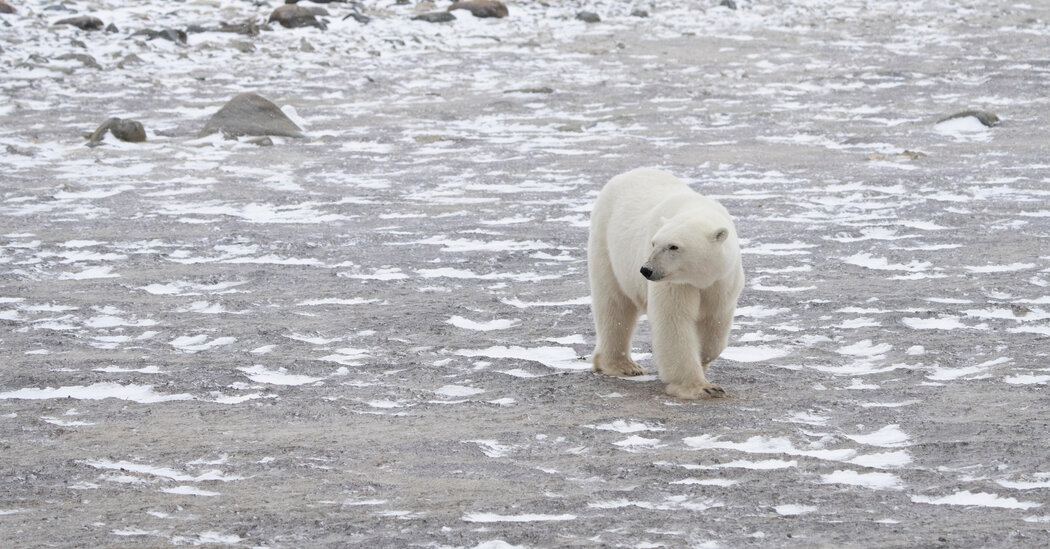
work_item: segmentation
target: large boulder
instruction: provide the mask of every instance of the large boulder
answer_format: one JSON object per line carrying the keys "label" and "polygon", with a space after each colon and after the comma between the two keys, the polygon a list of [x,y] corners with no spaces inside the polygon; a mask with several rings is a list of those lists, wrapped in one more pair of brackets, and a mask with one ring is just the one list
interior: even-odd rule
{"label": "large boulder", "polygon": [[302,130],[272,102],[257,94],[248,92],[239,94],[226,103],[222,108],[211,117],[199,135],[203,137],[220,131],[226,136],[233,137],[249,135],[254,136],[270,136],[303,137]]}
{"label": "large boulder", "polygon": [[317,19],[317,16],[329,15],[326,9],[318,7],[313,8],[291,3],[277,7],[271,14],[268,21],[271,22],[276,22],[286,28],[295,28],[311,26],[324,30],[326,26],[323,21]]}

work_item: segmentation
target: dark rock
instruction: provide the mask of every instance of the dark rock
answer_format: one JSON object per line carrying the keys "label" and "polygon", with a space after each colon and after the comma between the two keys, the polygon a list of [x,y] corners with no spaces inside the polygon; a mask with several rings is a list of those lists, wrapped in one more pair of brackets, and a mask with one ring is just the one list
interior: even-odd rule
{"label": "dark rock", "polygon": [[720,4],[719,5],[723,7],[725,7],[732,10],[736,10],[737,9],[737,5],[735,1],[736,0],[721,0]]}
{"label": "dark rock", "polygon": [[103,67],[97,62],[95,58],[87,54],[75,53],[66,53],[55,57],[56,60],[74,60],[79,61],[87,67],[93,68],[101,70]]}
{"label": "dark rock", "polygon": [[324,30],[327,26],[321,21],[316,18],[320,15],[328,15],[328,12],[322,8],[312,8],[300,6],[296,4],[285,4],[275,9],[271,14],[268,21],[271,22],[276,22],[286,28],[295,28],[311,26]]}
{"label": "dark rock", "polygon": [[999,117],[993,113],[986,111],[969,110],[956,113],[937,121],[939,123],[954,119],[969,117],[975,117],[984,125],[988,127],[993,127],[998,125],[1002,122]]}
{"label": "dark rock", "polygon": [[104,23],[96,17],[92,16],[77,16],[60,20],[55,23],[57,25],[67,25],[74,26],[83,30],[91,31],[104,29]]}
{"label": "dark rock", "polygon": [[268,136],[263,136],[246,140],[246,143],[253,144],[262,147],[274,146],[273,140]]}
{"label": "dark rock", "polygon": [[137,36],[146,35],[148,40],[152,40],[158,38],[166,39],[177,43],[186,44],[188,37],[186,31],[175,29],[170,29],[158,30],[146,29],[135,32],[130,36]]}
{"label": "dark rock", "polygon": [[5,2],[0,1],[0,14],[11,14],[16,13],[15,9],[11,6]]}
{"label": "dark rock", "polygon": [[235,137],[244,135],[259,136],[271,135],[276,136],[303,137],[302,130],[283,113],[275,104],[255,93],[243,93],[234,97],[212,116],[200,133],[201,137],[220,132],[227,136]]}
{"label": "dark rock", "polygon": [[371,18],[365,15],[355,11],[343,17],[343,21],[344,20],[351,18],[362,24],[366,24],[370,22]]}
{"label": "dark rock", "polygon": [[463,9],[469,10],[475,17],[484,18],[502,18],[507,16],[509,12],[506,6],[501,2],[497,0],[460,0],[452,3],[448,11]]}
{"label": "dark rock", "polygon": [[600,16],[596,13],[588,11],[581,11],[576,14],[576,19],[583,21],[587,23],[597,23],[601,21]]}
{"label": "dark rock", "polygon": [[144,60],[135,54],[131,53],[124,57],[117,65],[118,68],[123,69],[128,66],[135,65],[139,65],[144,63]]}
{"label": "dark rock", "polygon": [[124,141],[137,143],[146,141],[146,134],[143,126],[140,122],[128,119],[122,119],[113,117],[108,119],[95,130],[88,138],[89,139],[88,146],[94,147],[100,145],[107,131],[117,138]]}
{"label": "dark rock", "polygon": [[105,32],[108,33],[119,33],[119,29],[118,28],[114,23],[109,23],[105,28]]}
{"label": "dark rock", "polygon": [[195,34],[198,33],[208,32],[210,30],[202,25],[195,24],[191,24],[186,26],[186,32]]}
{"label": "dark rock", "polygon": [[412,20],[426,21],[432,23],[441,23],[454,21],[456,18],[451,12],[431,12],[413,16]]}
{"label": "dark rock", "polygon": [[260,30],[270,30],[268,25],[259,26],[254,20],[249,20],[243,23],[221,23],[220,26],[212,30],[219,32],[226,32],[242,34],[250,36],[257,36],[260,32]]}
{"label": "dark rock", "polygon": [[650,17],[650,15],[648,11],[641,9],[634,9],[631,13],[632,16],[642,18],[646,18]]}
{"label": "dark rock", "polygon": [[502,93],[509,94],[513,93],[530,94],[550,94],[555,91],[550,87],[544,86],[543,87],[527,88],[516,89],[506,90]]}

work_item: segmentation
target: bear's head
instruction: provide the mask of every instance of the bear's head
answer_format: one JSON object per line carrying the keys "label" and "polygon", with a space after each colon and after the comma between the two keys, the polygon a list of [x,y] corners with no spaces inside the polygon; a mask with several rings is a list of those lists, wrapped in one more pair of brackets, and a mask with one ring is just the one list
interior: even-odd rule
{"label": "bear's head", "polygon": [[639,271],[648,281],[687,284],[703,289],[730,275],[739,257],[739,249],[734,229],[731,224],[721,225],[693,219],[672,218],[663,222],[661,227],[652,238],[650,255]]}

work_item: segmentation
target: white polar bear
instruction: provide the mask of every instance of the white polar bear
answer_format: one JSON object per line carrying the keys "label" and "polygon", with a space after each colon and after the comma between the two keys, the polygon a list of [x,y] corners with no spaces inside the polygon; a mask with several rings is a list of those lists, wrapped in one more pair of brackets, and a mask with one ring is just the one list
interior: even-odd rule
{"label": "white polar bear", "polygon": [[594,370],[610,376],[631,376],[644,372],[630,357],[631,340],[639,315],[646,311],[652,332],[654,362],[669,395],[692,400],[704,394],[724,397],[724,390],[706,380],[706,370],[725,348],[737,301],[744,282],[739,245],[731,217],[722,205],[691,190],[686,184],[665,171],[641,168],[614,177],[601,190],[591,216],[588,258],[593,310],[598,342],[593,357]]}

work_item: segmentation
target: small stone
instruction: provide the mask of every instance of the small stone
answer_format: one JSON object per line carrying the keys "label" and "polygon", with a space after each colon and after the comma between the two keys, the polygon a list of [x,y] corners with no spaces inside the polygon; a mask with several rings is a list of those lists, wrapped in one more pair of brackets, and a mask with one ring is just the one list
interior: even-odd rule
{"label": "small stone", "polygon": [[413,20],[423,21],[433,23],[442,23],[454,21],[456,18],[452,13],[446,12],[431,12],[429,13],[420,14],[410,18]]}
{"label": "small stone", "polygon": [[77,53],[66,53],[55,57],[56,60],[76,60],[88,67],[101,70],[103,68],[92,55]]}
{"label": "small stone", "polygon": [[938,124],[946,121],[960,118],[973,117],[977,118],[984,126],[991,127],[998,126],[1001,122],[999,117],[993,113],[986,111],[969,110],[956,113],[940,120],[938,120]]}
{"label": "small stone", "polygon": [[16,13],[15,9],[11,6],[5,2],[0,1],[0,14],[12,14]]}
{"label": "small stone", "polygon": [[108,33],[119,33],[119,29],[118,28],[114,23],[109,23],[105,28],[105,32]]}
{"label": "small stone", "polygon": [[581,11],[576,14],[576,19],[583,21],[587,23],[597,23],[601,21],[600,17],[597,13],[588,11]]}
{"label": "small stone", "polygon": [[271,22],[276,22],[286,28],[295,28],[311,26],[324,30],[327,26],[316,17],[320,15],[328,15],[328,12],[323,8],[311,8],[300,6],[296,4],[285,4],[275,9],[271,14],[268,21]]}
{"label": "small stone", "polygon": [[737,9],[737,5],[735,1],[736,0],[721,0],[720,4],[719,5],[723,7],[725,7],[732,10],[736,10]]}
{"label": "small stone", "polygon": [[243,34],[250,36],[256,36],[260,33],[260,29],[269,30],[268,26],[261,27],[253,20],[249,20],[243,23],[229,23],[223,22],[214,30],[217,32],[225,32]]}
{"label": "small stone", "polygon": [[475,17],[484,18],[502,18],[507,16],[509,12],[505,4],[497,0],[460,0],[452,3],[448,9],[450,11],[461,9],[469,10]]}
{"label": "small stone", "polygon": [[57,25],[67,25],[74,26],[82,30],[91,31],[104,29],[104,23],[96,17],[92,16],[77,16],[60,20],[55,23]]}
{"label": "small stone", "polygon": [[362,24],[366,24],[370,22],[371,18],[361,13],[355,11],[343,17],[343,20],[349,19],[351,18]]}
{"label": "small stone", "polygon": [[123,69],[128,66],[135,65],[139,65],[144,63],[144,60],[135,54],[131,53],[124,57],[117,65],[118,68]]}
{"label": "small stone", "polygon": [[[312,44],[303,37],[300,42],[299,50],[303,52],[311,53],[316,51]],[[254,50],[254,45],[253,48]]]}
{"label": "small stone", "polygon": [[114,117],[108,119],[104,122],[88,137],[89,141],[88,146],[94,147],[100,145],[107,131],[111,133],[114,137],[127,142],[142,142],[146,141],[146,134],[143,126],[140,122],[128,119],[122,119]]}
{"label": "small stone", "polygon": [[172,29],[157,30],[147,29],[135,32],[130,36],[136,36],[145,35],[149,41],[158,38],[165,39],[174,42],[183,44],[187,44],[188,35],[184,30]]}
{"label": "small stone", "polygon": [[245,143],[256,145],[262,147],[267,147],[275,145],[273,141],[269,136],[263,136],[246,140]]}
{"label": "small stone", "polygon": [[502,93],[507,94],[517,93],[524,94],[549,94],[554,93],[554,89],[550,87],[546,86],[541,87],[525,88],[506,90]]}
{"label": "small stone", "polygon": [[233,40],[228,44],[235,49],[243,53],[249,53],[254,52],[256,48],[253,42],[242,40]]}
{"label": "small stone", "polygon": [[303,137],[302,130],[293,122],[272,102],[255,93],[242,93],[234,97],[212,116],[198,136],[203,137],[218,132],[234,137],[246,135],[257,136],[271,135],[293,137]]}
{"label": "small stone", "polygon": [[642,18],[646,18],[650,17],[649,11],[642,9],[635,9],[631,12],[631,16]]}

